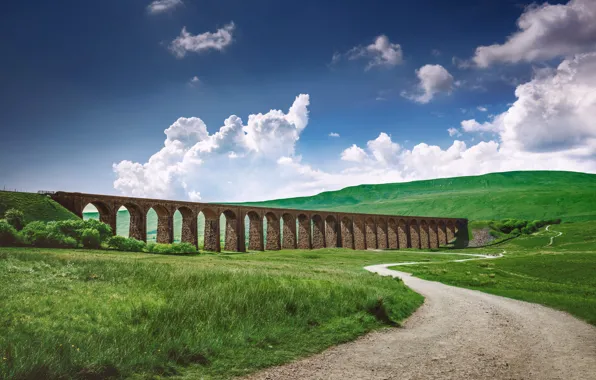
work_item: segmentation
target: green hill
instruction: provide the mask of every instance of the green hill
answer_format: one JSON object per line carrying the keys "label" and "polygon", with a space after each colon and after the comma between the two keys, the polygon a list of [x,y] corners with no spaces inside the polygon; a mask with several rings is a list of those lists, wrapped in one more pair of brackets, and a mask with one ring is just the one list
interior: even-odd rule
{"label": "green hill", "polygon": [[57,220],[76,219],[75,215],[47,196],[33,193],[27,193],[0,191],[0,218],[2,218],[6,210],[13,208],[23,211],[26,222],[30,222],[36,220],[48,221]]}
{"label": "green hill", "polygon": [[494,173],[478,176],[461,177],[388,184],[354,186],[337,191],[324,192],[314,196],[245,203],[262,206],[390,214],[426,216],[463,217],[473,220],[484,220],[510,218],[529,219],[545,219],[560,218],[565,221],[596,220],[596,175],[572,172],[546,171],[519,171],[515,172]]}

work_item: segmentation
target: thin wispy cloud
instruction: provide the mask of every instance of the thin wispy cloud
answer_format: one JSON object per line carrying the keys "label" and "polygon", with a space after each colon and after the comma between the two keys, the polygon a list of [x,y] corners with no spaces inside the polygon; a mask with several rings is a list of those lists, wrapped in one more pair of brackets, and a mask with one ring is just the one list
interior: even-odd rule
{"label": "thin wispy cloud", "polygon": [[170,11],[179,6],[183,5],[182,0],[155,0],[147,6],[148,13],[153,14],[158,14],[163,13],[167,11]]}
{"label": "thin wispy cloud", "polygon": [[183,27],[180,36],[173,40],[170,46],[170,51],[179,58],[182,58],[189,52],[197,53],[210,50],[222,51],[233,42],[233,32],[235,28],[234,22],[229,23],[215,32],[205,32],[201,34],[195,35],[187,31],[186,27]]}

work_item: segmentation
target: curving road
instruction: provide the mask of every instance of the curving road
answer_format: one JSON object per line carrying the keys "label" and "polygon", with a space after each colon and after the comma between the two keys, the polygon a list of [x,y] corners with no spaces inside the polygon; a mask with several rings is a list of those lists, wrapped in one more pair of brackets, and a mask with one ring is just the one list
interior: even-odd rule
{"label": "curving road", "polygon": [[[407,286],[426,297],[425,303],[399,328],[387,329],[369,334],[353,342],[337,346],[306,359],[260,372],[248,377],[250,379],[434,379],[494,379],[511,380],[534,379],[539,380],[562,379],[596,380],[596,328],[565,313],[538,305],[420,279],[388,268],[398,264],[382,264],[364,268],[381,275],[401,278]],[[491,257],[477,257],[472,259],[487,259]],[[399,263],[405,265],[415,263]]]}

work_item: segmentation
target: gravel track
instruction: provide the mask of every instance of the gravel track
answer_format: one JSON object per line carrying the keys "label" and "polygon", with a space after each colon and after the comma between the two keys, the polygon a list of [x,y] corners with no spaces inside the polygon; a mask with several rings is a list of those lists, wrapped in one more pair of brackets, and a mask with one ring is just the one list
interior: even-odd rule
{"label": "gravel track", "polygon": [[[401,277],[407,286],[426,297],[425,302],[400,328],[391,328],[371,333],[353,342],[336,346],[314,356],[251,375],[247,379],[432,379],[505,379],[512,380],[531,379],[542,380],[559,379],[596,380],[596,328],[568,314],[542,306],[416,278],[407,273],[387,269],[397,264],[383,264],[364,268],[379,275]],[[495,257],[478,257],[475,259],[486,259]]]}

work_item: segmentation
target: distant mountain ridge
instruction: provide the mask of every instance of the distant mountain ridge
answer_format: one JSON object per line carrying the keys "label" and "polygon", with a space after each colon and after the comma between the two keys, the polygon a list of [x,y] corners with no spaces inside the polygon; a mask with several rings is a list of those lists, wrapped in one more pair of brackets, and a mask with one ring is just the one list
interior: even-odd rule
{"label": "distant mountain ridge", "polygon": [[464,217],[473,220],[484,220],[509,218],[532,219],[545,219],[560,218],[564,221],[596,220],[596,174],[555,171],[515,171],[482,175],[374,185],[362,185],[345,188],[341,190],[325,192],[312,196],[243,203],[245,205],[251,205],[305,209],[314,209],[374,213],[427,216]]}

